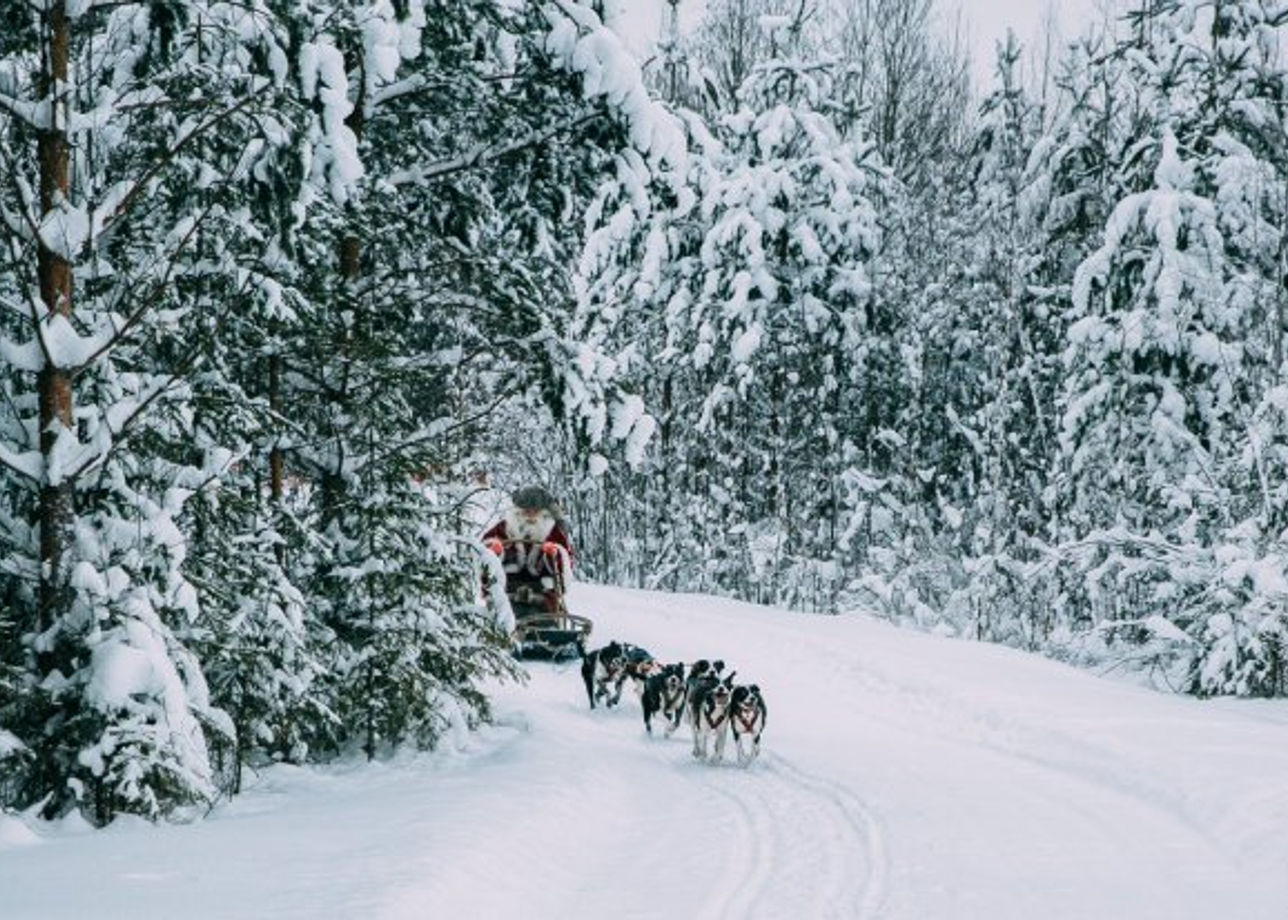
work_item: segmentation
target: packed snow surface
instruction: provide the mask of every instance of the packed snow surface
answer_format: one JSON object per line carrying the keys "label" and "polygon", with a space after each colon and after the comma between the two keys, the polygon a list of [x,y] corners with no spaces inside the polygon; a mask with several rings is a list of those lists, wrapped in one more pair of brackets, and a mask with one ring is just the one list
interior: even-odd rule
{"label": "packed snow surface", "polygon": [[903,631],[864,616],[813,617],[719,599],[577,585],[572,606],[596,620],[596,645],[615,638],[640,644],[667,661],[721,658],[764,692],[770,715],[762,755],[750,768],[694,762],[686,727],[670,738],[645,736],[638,700],[628,689],[617,709],[589,711],[577,667],[533,663],[528,684],[496,689],[497,725],[439,753],[314,769],[276,767],[250,778],[248,791],[193,825],[153,827],[128,819],[97,832],[74,820],[54,826],[0,815],[0,915],[7,920],[126,918],[657,918],[898,918],[902,920],[1282,920],[1288,897],[1288,705],[1283,701],[1204,701],[1164,695],[1004,648]]}

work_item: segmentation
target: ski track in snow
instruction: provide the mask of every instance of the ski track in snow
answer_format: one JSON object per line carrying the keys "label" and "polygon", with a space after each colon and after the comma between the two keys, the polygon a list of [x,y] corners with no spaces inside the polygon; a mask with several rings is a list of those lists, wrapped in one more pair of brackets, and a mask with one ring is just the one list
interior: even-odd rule
{"label": "ski track in snow", "polygon": [[[769,754],[769,763],[774,771],[785,775],[802,788],[810,789],[829,800],[841,813],[851,832],[855,834],[854,848],[859,851],[866,850],[867,858],[862,876],[858,876],[857,889],[860,894],[856,902],[843,897],[842,903],[858,903],[858,914],[845,914],[860,920],[867,920],[878,917],[887,893],[888,855],[884,832],[875,817],[859,798],[839,784],[809,774],[778,755]],[[846,878],[852,879],[856,877],[852,866],[845,866]]]}

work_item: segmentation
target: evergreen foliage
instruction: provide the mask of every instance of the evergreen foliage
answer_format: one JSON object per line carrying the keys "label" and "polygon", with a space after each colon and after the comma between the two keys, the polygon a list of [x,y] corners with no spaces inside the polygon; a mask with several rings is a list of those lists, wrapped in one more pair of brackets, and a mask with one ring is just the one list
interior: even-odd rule
{"label": "evergreen foliage", "polygon": [[[503,623],[475,603],[479,552],[465,537],[456,473],[469,467],[493,406],[534,386],[552,418],[566,417],[568,261],[579,248],[573,218],[608,157],[632,142],[652,158],[665,143],[666,125],[591,8],[573,4],[327,2],[234,4],[179,0],[90,6],[58,1],[17,14],[0,47],[0,90],[8,181],[0,195],[5,220],[4,411],[0,413],[4,565],[0,709],[3,804],[58,815],[77,808],[99,824],[118,814],[181,815],[239,787],[243,765],[278,759],[305,761],[361,748],[371,757],[403,743],[425,746],[488,717],[483,679],[515,675]],[[585,392],[578,411],[594,412],[595,392]]]}
{"label": "evergreen foliage", "polygon": [[479,600],[482,555],[469,509],[479,487],[541,481],[566,500],[583,577],[727,594],[830,613],[865,606],[897,621],[1106,666],[1130,665],[1190,694],[1278,695],[1288,691],[1288,286],[1288,85],[1281,50],[1288,16],[1269,0],[1150,0],[1122,22],[1122,36],[1089,34],[1068,48],[1040,102],[1025,83],[1023,53],[1013,39],[999,47],[995,86],[971,107],[962,57],[932,37],[930,0],[721,0],[697,36],[671,35],[647,74],[603,23],[606,4],[576,0],[155,0],[101,4],[54,0],[0,11],[0,749],[0,806],[91,818],[188,816],[240,788],[244,768],[433,744],[488,719],[487,681],[520,676],[508,652],[506,611]]}
{"label": "evergreen foliage", "polygon": [[[600,576],[836,611],[863,602],[902,622],[1019,645],[1086,662],[1146,667],[1161,684],[1200,693],[1281,693],[1284,685],[1280,495],[1284,285],[1282,12],[1261,2],[1152,2],[1124,21],[1123,38],[1089,33],[1070,47],[1041,106],[1025,87],[1015,41],[1000,46],[996,86],[969,120],[953,105],[961,68],[924,33],[924,3],[887,0],[879,3],[717,4],[697,39],[668,42],[654,84],[700,110],[688,120],[692,167],[682,192],[625,167],[601,198],[582,288],[604,341],[617,341],[617,376],[644,396],[641,412],[656,413],[656,435],[638,470],[610,467],[586,494],[581,514],[595,537]],[[830,221],[877,227],[866,246],[823,252],[817,264],[767,240],[790,240],[798,201],[774,192],[807,188],[781,155],[793,142],[785,110],[829,120],[831,153],[871,136],[889,172],[862,195],[825,194]],[[868,281],[861,299],[809,286],[822,273],[859,269]],[[809,304],[822,302],[841,326],[809,320]],[[753,98],[757,73],[779,98]],[[877,20],[909,23],[897,36],[877,29]]]}

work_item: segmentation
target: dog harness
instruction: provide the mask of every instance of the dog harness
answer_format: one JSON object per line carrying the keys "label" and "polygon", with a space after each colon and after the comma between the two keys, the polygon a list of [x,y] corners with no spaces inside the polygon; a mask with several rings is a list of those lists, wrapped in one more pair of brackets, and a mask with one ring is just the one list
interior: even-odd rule
{"label": "dog harness", "polygon": [[596,674],[595,679],[598,696],[607,696],[610,691],[610,686],[617,682],[620,677],[624,677],[623,666],[601,661],[597,664],[603,671],[602,675]]}
{"label": "dog harness", "polygon": [[720,712],[719,718],[712,720],[710,708],[704,706],[701,716],[705,717],[708,729],[715,730],[719,728],[729,716],[729,707],[726,705]]}
{"label": "dog harness", "polygon": [[735,728],[735,734],[738,727],[742,728],[744,734],[751,734],[755,732],[757,722],[759,721],[759,711],[753,706],[744,705],[739,707],[738,711],[734,716],[732,721]]}

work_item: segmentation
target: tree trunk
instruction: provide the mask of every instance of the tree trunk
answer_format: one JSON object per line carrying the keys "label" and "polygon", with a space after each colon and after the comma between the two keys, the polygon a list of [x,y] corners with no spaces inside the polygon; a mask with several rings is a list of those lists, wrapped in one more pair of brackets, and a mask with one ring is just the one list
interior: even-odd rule
{"label": "tree trunk", "polygon": [[[283,499],[284,485],[284,460],[279,438],[275,440],[269,452],[269,486],[271,513],[276,514],[280,511]],[[280,354],[272,354],[269,358],[269,406],[275,418],[274,425],[280,428],[280,422],[275,420],[281,418],[283,406],[282,401],[281,384],[282,359]],[[285,545],[279,541],[275,547],[274,553],[277,564],[282,567],[285,563]]]}
{"label": "tree trunk", "polygon": [[[53,452],[61,434],[73,428],[72,380],[68,369],[57,366],[58,355],[52,355],[38,377],[38,395],[41,432],[40,449],[45,460],[46,477],[39,494],[40,552],[39,615],[41,632],[48,629],[65,614],[70,603],[64,556],[70,541],[74,503],[73,482],[61,475],[52,483]],[[43,76],[43,92],[50,101],[50,122],[38,132],[41,216],[62,205],[70,189],[69,146],[66,130],[65,103],[55,95],[63,91],[68,77],[70,30],[65,1],[56,0],[48,5],[44,23],[45,59],[47,69]],[[49,316],[71,317],[72,297],[72,266],[64,256],[51,250],[41,241],[38,247],[38,277],[41,300]]]}

